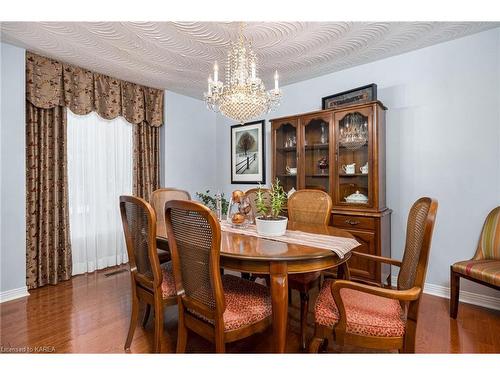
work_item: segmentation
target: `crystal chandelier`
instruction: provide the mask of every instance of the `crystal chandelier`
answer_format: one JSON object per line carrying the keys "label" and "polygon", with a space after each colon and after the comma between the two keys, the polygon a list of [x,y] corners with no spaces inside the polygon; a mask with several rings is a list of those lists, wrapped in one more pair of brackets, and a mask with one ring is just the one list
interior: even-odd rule
{"label": "crystal chandelier", "polygon": [[246,40],[243,35],[243,24],[241,24],[238,42],[233,42],[227,56],[225,83],[219,81],[218,73],[219,69],[216,61],[213,70],[214,78],[210,75],[208,79],[208,91],[203,95],[208,108],[216,112],[220,112],[226,116],[237,121],[242,124],[265,113],[267,113],[280,104],[281,92],[278,81],[278,72],[276,71],[274,77],[274,81],[275,85],[273,90],[266,91],[263,83],[261,79],[257,77],[257,57],[251,47],[251,43]]}
{"label": "crystal chandelier", "polygon": [[344,147],[350,150],[354,150],[358,149],[366,144],[368,139],[368,130],[367,121],[362,115],[356,112],[346,116],[344,120],[343,126],[340,127],[340,132],[339,143]]}

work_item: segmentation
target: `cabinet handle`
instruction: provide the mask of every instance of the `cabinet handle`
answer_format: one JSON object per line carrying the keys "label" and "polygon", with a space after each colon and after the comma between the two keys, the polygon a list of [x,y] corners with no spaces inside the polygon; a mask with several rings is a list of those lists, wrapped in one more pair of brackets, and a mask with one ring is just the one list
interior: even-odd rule
{"label": "cabinet handle", "polygon": [[345,221],[346,224],[354,225],[357,225],[361,222],[357,221],[348,219],[346,220]]}

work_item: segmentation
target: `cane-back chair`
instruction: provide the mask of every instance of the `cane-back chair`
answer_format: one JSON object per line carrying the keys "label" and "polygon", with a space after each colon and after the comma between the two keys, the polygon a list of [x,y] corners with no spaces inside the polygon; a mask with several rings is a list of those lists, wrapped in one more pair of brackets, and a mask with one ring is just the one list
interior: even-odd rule
{"label": "cane-back chair", "polygon": [[[165,205],[167,201],[174,200],[192,200],[189,192],[175,188],[161,188],[152,192],[150,199],[150,203],[154,209],[156,214],[158,227],[161,230],[166,230],[165,224],[164,213]],[[158,253],[160,261],[160,263],[168,262],[170,259],[170,254],[168,250],[164,249],[158,249]]]}
{"label": "cane-back chair", "polygon": [[[289,220],[293,222],[312,224],[328,225],[330,218],[332,206],[332,201],[329,195],[325,192],[320,190],[305,189],[294,192],[290,197],[287,204]],[[299,290],[301,305],[301,325],[300,334],[301,340],[300,345],[302,350],[306,348],[306,334],[307,320],[309,305],[309,291],[316,286],[318,286],[321,272],[312,272],[297,274],[290,274],[288,277],[290,289]]]}
{"label": "cane-back chair", "polygon": [[[260,215],[257,211],[256,202],[257,198],[257,194],[259,190],[259,188],[252,188],[245,191],[245,195],[249,200],[252,209],[253,215],[255,218]],[[261,190],[263,194],[264,201],[268,204],[270,203],[270,190],[267,188],[261,188]]]}
{"label": "cane-back chair", "polygon": [[163,339],[163,308],[167,305],[175,305],[177,301],[173,271],[172,262],[168,262],[160,265],[156,245],[156,215],[151,205],[141,198],[130,196],[120,196],[120,209],[131,273],[132,309],[129,329],[124,350],[129,351],[134,334],[138,319],[139,302],[145,302],[148,316],[152,305],[154,309],[154,341],[153,348],[155,352],[160,352]]}
{"label": "cane-back chair", "polygon": [[450,316],[455,320],[458,312],[460,281],[460,277],[500,290],[500,206],[493,209],[488,215],[483,226],[478,245],[474,256],[472,259],[455,263],[451,266],[450,275],[450,287],[451,291],[450,302]]}
{"label": "cane-back chair", "polygon": [[409,353],[415,353],[415,338],[420,298],[423,290],[438,202],[425,196],[416,201],[411,208],[408,217],[405,249],[402,261],[383,257],[359,253],[355,254],[369,260],[386,263],[400,267],[397,285],[397,290],[362,284],[346,280],[327,280],[322,286],[315,305],[315,336],[310,345],[310,352],[317,352],[321,345],[325,346],[326,340],[331,333],[339,346],[345,344],[378,349],[391,349]]}
{"label": "cane-back chair", "polygon": [[179,310],[177,352],[184,353],[186,348],[188,330],[192,330],[206,339],[215,342],[216,352],[221,353],[225,352],[225,343],[241,339],[264,330],[271,324],[272,315],[270,291],[265,286],[231,275],[220,275],[220,261],[221,232],[218,220],[210,210],[201,204],[190,201],[174,201],[167,202],[165,215],[169,242],[173,260]]}

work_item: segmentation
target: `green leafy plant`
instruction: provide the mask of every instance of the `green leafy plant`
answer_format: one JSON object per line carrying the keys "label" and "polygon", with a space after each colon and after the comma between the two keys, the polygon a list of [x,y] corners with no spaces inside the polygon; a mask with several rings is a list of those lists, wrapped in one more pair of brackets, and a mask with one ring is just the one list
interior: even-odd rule
{"label": "green leafy plant", "polygon": [[287,195],[284,191],[278,179],[276,178],[275,182],[271,185],[271,189],[269,191],[270,201],[268,204],[266,201],[264,192],[261,185],[259,185],[259,189],[256,194],[256,208],[262,219],[269,220],[276,220],[280,215],[287,202]]}
{"label": "green leafy plant", "polygon": [[[210,190],[206,190],[206,192],[204,193],[196,192],[196,195],[199,200],[206,206],[210,209],[215,212],[216,210],[216,199],[214,194],[214,196],[210,195]],[[229,204],[229,203],[224,196],[224,193],[221,193],[221,202],[222,214],[226,216]]]}

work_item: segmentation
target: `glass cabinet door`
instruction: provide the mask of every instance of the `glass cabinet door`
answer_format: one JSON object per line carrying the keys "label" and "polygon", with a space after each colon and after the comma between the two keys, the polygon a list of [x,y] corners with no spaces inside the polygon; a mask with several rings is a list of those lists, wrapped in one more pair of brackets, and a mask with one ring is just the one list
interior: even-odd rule
{"label": "glass cabinet door", "polygon": [[330,193],[330,155],[329,150],[331,126],[332,122],[330,114],[326,114],[301,118],[301,128],[303,132],[303,154],[304,186],[307,189],[318,189]]}
{"label": "glass cabinet door", "polygon": [[372,146],[371,132],[372,124],[372,108],[362,108],[355,111],[350,111],[340,112],[335,114],[336,153],[336,164],[334,169],[336,174],[335,183],[336,188],[335,201],[336,204],[356,207],[371,207],[373,198],[372,196],[371,175],[373,165],[371,160]]}
{"label": "glass cabinet door", "polygon": [[293,188],[298,191],[298,155],[297,151],[298,137],[297,127],[298,123],[297,119],[292,119],[273,124],[274,154],[274,165],[275,177],[278,178],[283,187],[284,191],[287,192]]}

